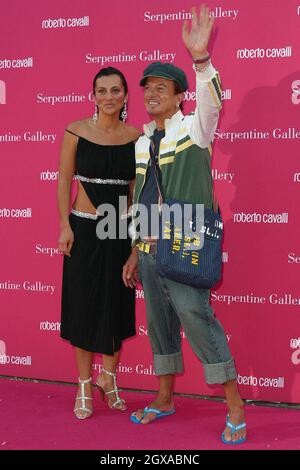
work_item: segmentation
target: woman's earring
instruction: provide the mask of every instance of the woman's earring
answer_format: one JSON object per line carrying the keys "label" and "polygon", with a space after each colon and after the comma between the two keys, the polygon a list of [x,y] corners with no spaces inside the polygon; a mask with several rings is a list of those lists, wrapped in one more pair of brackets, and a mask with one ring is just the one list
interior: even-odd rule
{"label": "woman's earring", "polygon": [[176,102],[176,108],[179,108],[180,106],[180,102]]}
{"label": "woman's earring", "polygon": [[95,103],[95,111],[92,118],[94,124],[96,124],[96,123],[98,119],[98,107]]}
{"label": "woman's earring", "polygon": [[125,100],[123,107],[123,109],[121,115],[122,121],[125,122],[128,116],[127,109],[127,103]]}

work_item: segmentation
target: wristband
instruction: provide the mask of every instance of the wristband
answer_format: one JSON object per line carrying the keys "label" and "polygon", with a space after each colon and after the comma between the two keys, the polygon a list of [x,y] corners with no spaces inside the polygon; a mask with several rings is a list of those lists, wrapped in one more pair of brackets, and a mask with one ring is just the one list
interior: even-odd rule
{"label": "wristband", "polygon": [[211,64],[210,60],[209,59],[205,65],[200,64],[201,68],[199,68],[199,64],[194,63],[193,66],[194,70],[200,73],[202,73],[207,69],[208,69]]}
{"label": "wristband", "polygon": [[207,56],[201,59],[197,59],[193,61],[195,64],[201,64],[209,60],[210,59],[210,55],[207,55]]}

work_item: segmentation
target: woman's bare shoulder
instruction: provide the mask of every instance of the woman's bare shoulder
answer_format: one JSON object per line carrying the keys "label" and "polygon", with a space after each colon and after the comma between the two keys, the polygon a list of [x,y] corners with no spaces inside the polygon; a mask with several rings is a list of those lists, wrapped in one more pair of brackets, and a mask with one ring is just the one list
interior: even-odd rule
{"label": "woman's bare shoulder", "polygon": [[129,137],[131,141],[137,141],[137,140],[140,136],[141,135],[141,131],[137,128],[133,126],[127,125],[126,126],[128,134]]}
{"label": "woman's bare shoulder", "polygon": [[90,122],[90,118],[86,118],[88,119],[84,119],[71,122],[65,128],[75,134],[80,135],[86,131],[86,130],[89,126]]}

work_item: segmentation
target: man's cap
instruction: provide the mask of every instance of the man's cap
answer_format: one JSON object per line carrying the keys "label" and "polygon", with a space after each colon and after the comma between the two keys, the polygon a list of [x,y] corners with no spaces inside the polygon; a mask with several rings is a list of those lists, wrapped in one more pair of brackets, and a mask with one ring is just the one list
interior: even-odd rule
{"label": "man's cap", "polygon": [[148,77],[159,77],[170,80],[176,82],[179,86],[182,92],[186,91],[189,87],[186,75],[184,71],[178,67],[170,63],[153,62],[145,69],[143,73],[143,77],[140,82],[140,86],[145,86]]}

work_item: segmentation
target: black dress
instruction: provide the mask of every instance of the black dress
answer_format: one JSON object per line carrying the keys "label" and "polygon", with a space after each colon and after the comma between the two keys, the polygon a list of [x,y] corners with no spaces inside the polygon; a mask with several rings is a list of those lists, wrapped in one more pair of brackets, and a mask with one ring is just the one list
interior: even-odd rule
{"label": "black dress", "polygon": [[[135,290],[125,286],[122,280],[122,269],[131,252],[131,241],[128,235],[124,240],[118,234],[120,219],[116,224],[116,238],[99,239],[96,233],[96,227],[104,216],[92,216],[88,214],[72,210],[69,219],[74,235],[74,242],[71,252],[71,257],[64,256],[62,294],[61,337],[70,341],[73,345],[91,352],[96,352],[106,354],[112,354],[121,348],[122,340],[135,335]],[[79,137],[76,155],[76,176],[80,181],[89,199],[96,210],[100,204],[110,204],[115,207],[119,217],[119,196],[129,196],[129,181],[135,178],[135,166],[134,145],[133,141],[122,145],[100,145]],[[128,227],[129,220],[125,219],[125,223]]]}

